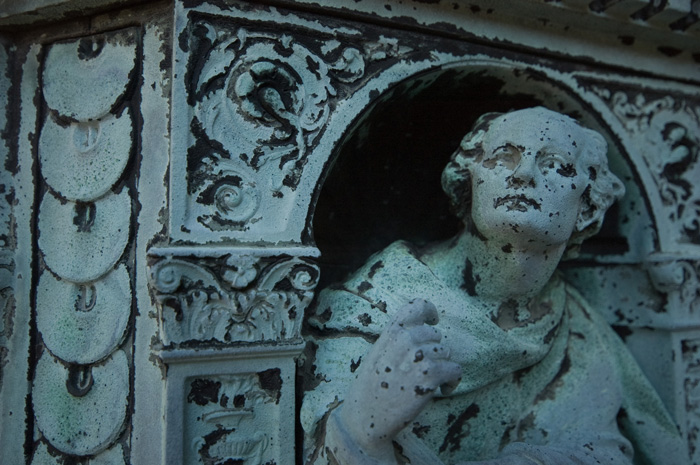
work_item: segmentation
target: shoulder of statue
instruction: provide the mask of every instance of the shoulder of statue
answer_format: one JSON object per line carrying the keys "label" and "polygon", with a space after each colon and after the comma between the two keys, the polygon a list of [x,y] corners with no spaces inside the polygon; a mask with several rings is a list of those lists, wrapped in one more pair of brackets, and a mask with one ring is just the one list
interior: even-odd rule
{"label": "shoulder of statue", "polygon": [[378,335],[394,313],[413,297],[405,293],[405,285],[419,276],[430,272],[426,265],[420,261],[418,252],[409,242],[397,241],[372,256],[344,282],[330,286],[320,292],[309,319],[309,324],[319,329],[338,331],[359,331],[367,334]]}

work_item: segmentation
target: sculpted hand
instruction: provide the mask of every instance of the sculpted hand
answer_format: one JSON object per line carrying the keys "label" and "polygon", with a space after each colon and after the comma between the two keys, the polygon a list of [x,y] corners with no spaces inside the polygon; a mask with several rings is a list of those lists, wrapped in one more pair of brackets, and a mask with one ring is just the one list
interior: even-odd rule
{"label": "sculpted hand", "polygon": [[339,425],[365,453],[377,459],[378,463],[394,463],[392,441],[399,431],[412,422],[438,389],[454,389],[459,381],[461,370],[459,365],[448,360],[449,354],[440,343],[441,336],[437,330],[430,326],[438,322],[437,310],[431,303],[421,300],[415,300],[404,306],[393,320],[385,329],[361,363],[357,377],[347,393],[335,420]]}

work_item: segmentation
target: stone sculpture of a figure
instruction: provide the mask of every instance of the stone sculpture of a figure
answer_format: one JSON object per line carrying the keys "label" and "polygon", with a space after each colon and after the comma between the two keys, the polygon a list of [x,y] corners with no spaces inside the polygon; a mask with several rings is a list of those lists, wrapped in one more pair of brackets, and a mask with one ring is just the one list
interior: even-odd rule
{"label": "stone sculpture of a figure", "polygon": [[603,319],[555,270],[560,260],[575,253],[582,240],[598,231],[607,208],[624,193],[622,183],[607,169],[607,144],[601,135],[566,116],[540,107],[499,114],[486,114],[479,119],[443,171],[443,187],[465,227],[455,238],[420,250],[405,242],[397,242],[375,255],[345,283],[322,291],[309,322],[305,388],[300,420],[305,432],[305,462],[312,464],[530,464],[683,464],[689,462],[678,430],[629,352]]}

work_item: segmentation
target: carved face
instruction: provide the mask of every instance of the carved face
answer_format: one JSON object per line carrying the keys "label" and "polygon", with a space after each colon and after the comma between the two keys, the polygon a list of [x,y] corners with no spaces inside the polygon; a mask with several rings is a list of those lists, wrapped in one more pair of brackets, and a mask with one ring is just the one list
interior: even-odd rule
{"label": "carved face", "polygon": [[560,118],[557,114],[542,109],[540,113],[518,112],[503,115],[492,121],[482,143],[483,157],[472,169],[472,219],[477,230],[487,238],[499,238],[524,243],[536,241],[543,245],[565,244],[573,232],[581,206],[581,198],[588,185],[589,179],[588,168],[579,155],[580,149],[584,141],[584,133],[578,125]]}

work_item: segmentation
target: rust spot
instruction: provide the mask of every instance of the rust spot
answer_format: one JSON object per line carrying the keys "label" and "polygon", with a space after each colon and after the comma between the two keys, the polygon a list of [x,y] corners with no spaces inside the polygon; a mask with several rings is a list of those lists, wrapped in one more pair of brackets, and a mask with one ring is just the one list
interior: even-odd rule
{"label": "rust spot", "polygon": [[372,323],[372,320],[370,315],[366,313],[357,316],[358,321],[365,327]]}
{"label": "rust spot", "polygon": [[434,391],[434,389],[430,388],[426,388],[419,386],[415,386],[414,391],[416,394],[421,396],[424,395],[428,394]]}
{"label": "rust spot", "polygon": [[77,232],[90,232],[96,218],[96,208],[94,203],[77,202],[74,207],[75,215],[73,219],[73,223],[77,228]]}
{"label": "rust spot", "polygon": [[317,350],[319,346],[316,343],[309,341],[306,346],[299,366],[298,375],[302,382],[304,391],[309,391],[313,390],[326,380],[325,376],[316,372],[317,367],[315,363]]}
{"label": "rust spot", "polygon": [[535,417],[533,412],[531,412],[521,420],[518,424],[517,435],[517,440],[522,443],[525,439],[525,433],[535,427],[534,421]]}
{"label": "rust spot", "polygon": [[593,167],[589,167],[588,171],[589,173],[589,179],[593,181],[595,181],[597,178],[597,172],[595,168]]}
{"label": "rust spot", "polygon": [[674,57],[682,53],[682,50],[674,47],[666,46],[660,46],[656,49],[663,54],[669,57]]}
{"label": "rust spot", "polygon": [[542,391],[535,397],[535,404],[548,399],[553,401],[556,397],[556,391],[563,384],[562,377],[571,369],[571,362],[567,352],[562,360],[562,361],[558,372]]}
{"label": "rust spot", "polygon": [[363,281],[357,288],[359,293],[363,293],[368,290],[372,288],[373,288],[372,284],[367,281]]}
{"label": "rust spot", "polygon": [[362,357],[359,357],[356,363],[353,358],[352,360],[351,358],[351,362],[350,369],[351,373],[354,373],[360,365],[362,361]]}
{"label": "rust spot", "polygon": [[387,306],[386,302],[380,300],[372,305],[373,308],[377,308],[379,310],[384,313],[387,313]]}
{"label": "rust spot", "polygon": [[273,369],[270,369],[257,373],[261,388],[278,403],[280,399],[282,384],[281,371],[278,367]]}
{"label": "rust spot", "polygon": [[377,271],[384,267],[383,261],[379,260],[372,265],[368,274],[368,278],[373,278]]}
{"label": "rust spot", "polygon": [[505,429],[500,442],[500,449],[502,449],[511,442],[511,437],[510,439],[511,434],[515,427],[515,425],[510,425]]}
{"label": "rust spot", "polygon": [[104,37],[99,37],[95,38],[84,38],[79,41],[78,48],[78,55],[79,59],[84,61],[88,61],[99,56],[105,44],[105,40]]}
{"label": "rust spot", "polygon": [[331,318],[332,316],[332,312],[330,307],[327,307],[322,313],[318,314],[318,320],[320,323],[324,323],[328,322]]}
{"label": "rust spot", "polygon": [[219,401],[219,391],[221,387],[221,383],[220,382],[207,379],[199,379],[199,378],[192,381],[190,391],[187,397],[187,403],[196,403],[197,405],[204,406],[210,402],[215,403]]}
{"label": "rust spot", "polygon": [[567,177],[574,177],[577,173],[574,164],[570,163],[572,164],[566,164],[557,169],[556,172],[562,176]]}
{"label": "rust spot", "polygon": [[[214,457],[211,457],[209,451],[211,447],[231,433],[235,432],[235,428],[226,429],[220,426],[216,430],[204,436],[204,442],[202,446],[199,450],[199,454],[205,461],[205,463],[215,463]],[[244,460],[234,460],[230,459],[224,464],[229,465],[242,465]]]}
{"label": "rust spot", "polygon": [[633,45],[635,41],[635,37],[628,35],[620,35],[622,36],[618,36],[618,38],[622,44],[629,46]]}
{"label": "rust spot", "polygon": [[422,350],[418,350],[415,354],[414,364],[415,363],[422,361],[424,359],[424,355]]}
{"label": "rust spot", "polygon": [[512,299],[509,299],[501,303],[495,315],[491,316],[492,321],[504,330],[508,330],[513,328],[519,326],[517,319],[518,307],[517,302]]}
{"label": "rust spot", "polygon": [[454,452],[461,449],[461,440],[469,434],[470,430],[469,426],[467,423],[471,418],[475,418],[480,411],[479,406],[472,402],[456,419],[452,414],[448,419],[448,424],[451,423],[443,442],[438,450],[441,453],[449,448],[449,452]]}
{"label": "rust spot", "polygon": [[475,277],[473,273],[473,265],[469,259],[466,259],[464,268],[463,273],[463,282],[461,288],[465,290],[468,295],[472,296],[476,295],[476,285],[480,280],[478,276]]}
{"label": "rust spot", "polygon": [[625,341],[627,337],[633,334],[633,332],[628,326],[620,325],[611,325],[612,328],[618,335],[623,341]]}
{"label": "rust spot", "polygon": [[[508,211],[527,211],[529,206],[539,211],[541,207],[540,203],[522,194],[515,195],[509,195],[495,199],[494,200],[494,209],[504,205],[505,205]],[[509,177],[514,183],[516,178]]]}
{"label": "rust spot", "polygon": [[544,335],[543,342],[548,345],[557,333],[558,329],[561,325],[557,324],[552,327],[545,336]]}
{"label": "rust spot", "polygon": [[422,438],[428,433],[430,429],[430,425],[422,425],[418,422],[414,422],[413,425],[412,431],[418,438]]}

